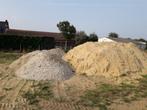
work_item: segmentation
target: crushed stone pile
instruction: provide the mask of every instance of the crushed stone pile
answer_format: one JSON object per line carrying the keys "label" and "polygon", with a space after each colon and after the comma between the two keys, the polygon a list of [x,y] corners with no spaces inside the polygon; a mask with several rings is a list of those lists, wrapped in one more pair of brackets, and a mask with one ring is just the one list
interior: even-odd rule
{"label": "crushed stone pile", "polygon": [[100,76],[109,77],[109,78],[125,76],[134,75],[134,78],[146,73],[147,75],[147,55],[134,44],[132,43],[127,43],[129,44],[123,43],[102,43],[94,42],[96,43],[90,42],[83,44],[76,47],[71,50],[64,56],[64,60],[70,63],[71,65],[75,70],[77,74],[83,74],[89,76]]}
{"label": "crushed stone pile", "polygon": [[9,67],[12,69],[13,69],[17,76],[25,79],[36,80],[65,80],[69,78],[73,75],[73,71],[71,67],[62,59],[62,56],[66,53],[60,49],[50,49],[52,50],[48,50],[36,51],[26,54],[18,59],[19,60],[14,61]]}

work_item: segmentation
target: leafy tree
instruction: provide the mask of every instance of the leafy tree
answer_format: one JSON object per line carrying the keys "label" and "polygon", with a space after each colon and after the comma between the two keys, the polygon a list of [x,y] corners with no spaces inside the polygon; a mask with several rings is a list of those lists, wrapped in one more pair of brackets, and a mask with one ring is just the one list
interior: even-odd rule
{"label": "leafy tree", "polygon": [[75,37],[76,33],[76,28],[67,21],[61,21],[63,22],[59,22],[57,25],[58,28],[63,35],[66,40],[65,45],[65,50],[67,50],[67,41],[73,39]]}
{"label": "leafy tree", "polygon": [[87,34],[83,31],[80,31],[76,33],[75,42],[76,40],[76,45],[78,45],[86,42],[86,40],[87,42],[89,38]]}
{"label": "leafy tree", "polygon": [[138,39],[136,39],[137,41],[146,42],[146,40],[142,38]]}
{"label": "leafy tree", "polygon": [[89,41],[98,41],[98,37],[97,34],[93,33],[89,35]]}
{"label": "leafy tree", "polygon": [[116,33],[114,32],[110,32],[112,33],[109,33],[109,37],[114,38],[118,38],[120,36]]}

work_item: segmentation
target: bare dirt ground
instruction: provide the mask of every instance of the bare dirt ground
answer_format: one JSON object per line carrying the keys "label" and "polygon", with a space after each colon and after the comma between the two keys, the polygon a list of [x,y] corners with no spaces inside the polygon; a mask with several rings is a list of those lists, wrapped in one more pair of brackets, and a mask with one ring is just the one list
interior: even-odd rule
{"label": "bare dirt ground", "polygon": [[[74,80],[76,79],[77,83],[69,82],[67,87],[67,82],[63,82],[59,84],[58,83],[54,83],[57,84],[54,89],[55,91],[56,89],[55,95],[56,93],[56,100],[44,100],[39,102],[40,104],[39,108],[38,106],[37,108],[29,104],[28,103],[26,99],[22,97],[22,94],[25,92],[29,91],[35,83],[37,84],[38,82],[19,79],[12,75],[10,75],[6,74],[2,76],[0,80],[0,109],[3,110],[16,110],[25,109],[27,110],[38,109],[42,110],[40,109],[47,110],[45,109],[52,110],[99,110],[99,109],[98,107],[92,107],[94,108],[84,106],[84,105],[79,104],[75,103],[78,102],[79,99],[80,101],[79,97],[83,92],[84,90],[88,89],[92,89],[98,84],[94,84],[92,80],[83,78],[83,80],[80,84],[78,80],[78,78],[73,79]],[[147,110],[147,100],[146,98],[144,99],[140,99],[140,100],[127,103],[117,102],[113,104],[108,108],[106,109],[115,110]],[[104,109],[100,109],[101,110],[103,110]],[[81,77],[80,80],[82,79]]]}
{"label": "bare dirt ground", "polygon": [[[29,105],[26,99],[22,97],[22,94],[30,90],[31,88],[35,83],[38,84],[39,82],[23,80],[18,78],[13,75],[7,74],[5,74],[1,76],[0,83],[0,109],[4,110],[8,110],[19,109],[17,110],[24,109],[30,110],[33,109],[37,109],[37,108]],[[46,101],[42,101],[41,100],[40,105],[42,109],[55,110],[87,110],[93,110],[89,107],[85,107],[81,105],[71,103],[55,101],[56,100],[50,100]],[[60,92],[61,90],[58,91],[58,93],[61,93],[57,95],[60,97],[61,97],[62,93]],[[42,107],[43,105],[43,108]]]}
{"label": "bare dirt ground", "polygon": [[[110,80],[106,79],[102,77],[100,78],[81,76],[82,75],[72,77],[71,79],[61,82],[36,81],[31,80],[27,80],[21,79],[16,77],[14,73],[8,70],[8,66],[11,62],[7,61],[5,61],[10,63],[8,63],[0,62],[0,110],[147,110],[147,98],[145,98],[147,93],[142,95],[145,95],[141,97],[137,96],[135,96],[140,98],[129,101],[127,99],[125,102],[118,99],[114,101],[111,105],[107,105],[107,107],[98,105],[94,106],[89,106],[81,102],[81,96],[85,94],[85,91],[90,90],[91,90],[92,94],[89,93],[86,99],[90,97],[92,101],[94,102],[87,102],[91,104],[96,103],[100,100],[98,100],[94,98],[99,96],[95,95],[97,96],[91,98],[91,95],[95,94],[93,91],[94,90],[102,84],[106,83],[110,84],[114,83]],[[105,98],[108,97],[113,97],[116,93],[117,92],[123,93],[123,92],[117,89],[116,92],[109,93],[107,94],[108,90],[112,91],[112,89],[110,88],[103,88],[103,93],[105,93],[101,95]],[[116,94],[118,95],[122,97],[122,95],[126,95],[128,94]],[[130,92],[132,88],[127,88],[126,91],[129,89]],[[99,101],[104,102],[102,98],[101,100]],[[147,83],[143,83],[143,84],[147,84]],[[2,61],[4,61],[3,58]]]}

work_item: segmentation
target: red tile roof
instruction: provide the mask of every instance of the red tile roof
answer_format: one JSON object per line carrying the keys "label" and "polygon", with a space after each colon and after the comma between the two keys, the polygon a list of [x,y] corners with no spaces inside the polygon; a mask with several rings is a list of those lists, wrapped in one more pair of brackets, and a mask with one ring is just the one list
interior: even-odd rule
{"label": "red tile roof", "polygon": [[9,29],[5,32],[8,34],[15,35],[28,36],[41,37],[52,37],[56,39],[54,40],[65,40],[62,34],[61,33],[47,32],[36,31],[24,30],[13,29]]}

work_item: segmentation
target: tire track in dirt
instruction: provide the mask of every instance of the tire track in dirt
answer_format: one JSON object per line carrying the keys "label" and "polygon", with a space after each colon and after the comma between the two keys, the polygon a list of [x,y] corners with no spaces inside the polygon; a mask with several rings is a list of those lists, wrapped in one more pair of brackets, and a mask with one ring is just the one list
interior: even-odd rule
{"label": "tire track in dirt", "polygon": [[13,77],[6,83],[5,84],[3,88],[10,89],[16,88],[20,81],[20,79]]}
{"label": "tire track in dirt", "polygon": [[28,91],[29,91],[29,90],[33,84],[33,81],[31,81],[27,80],[26,83],[19,92],[17,99],[16,97],[16,101],[17,103],[26,104],[27,102],[27,100],[22,97],[22,94]]}
{"label": "tire track in dirt", "polygon": [[[77,105],[65,103],[60,103],[49,101],[51,102],[45,103],[48,105],[44,107],[46,108],[44,108],[43,106],[41,110],[97,110],[99,109],[89,107],[85,107],[81,105]],[[27,105],[22,105],[11,103],[0,103],[0,110],[15,110],[13,109],[18,110],[34,110],[34,109]]]}
{"label": "tire track in dirt", "polygon": [[[13,89],[7,92],[8,95],[6,97],[3,102],[7,102],[5,103],[0,103],[0,110],[15,110],[13,109],[20,110],[34,110],[30,108],[31,107],[27,105],[27,103],[26,99],[22,98],[21,95],[24,91],[27,91],[31,89],[31,85],[32,86],[38,83],[39,82],[31,81],[21,80],[14,77],[12,79],[12,76],[10,80],[10,78],[5,79],[4,82],[5,82],[3,86],[5,86],[9,88],[9,87],[13,87]],[[67,103],[60,103],[53,101],[49,101],[48,103],[47,101],[47,106],[48,110],[94,110],[92,109],[87,107],[81,106],[83,105],[78,105]],[[60,89],[59,87],[59,92],[61,92]],[[44,110],[46,110],[45,108]],[[59,94],[60,96],[60,93]]]}
{"label": "tire track in dirt", "polygon": [[1,82],[0,85],[0,91],[4,85],[9,81],[10,77],[11,76],[7,75],[3,77],[0,81]]}
{"label": "tire track in dirt", "polygon": [[29,107],[30,106],[24,105],[20,105],[12,103],[0,103],[0,110],[34,110]]}
{"label": "tire track in dirt", "polygon": [[19,93],[25,84],[26,82],[26,80],[20,80],[16,87],[17,88],[15,88],[12,90],[8,92],[8,94],[4,100],[4,102],[10,103],[14,103]]}
{"label": "tire track in dirt", "polygon": [[9,81],[10,77],[11,76],[7,75],[5,77],[4,76],[2,80],[0,80],[0,98],[1,96],[0,102],[4,99],[7,94],[6,93],[4,89],[2,88],[4,88],[6,83]]}
{"label": "tire track in dirt", "polygon": [[53,101],[50,101],[43,104],[44,105],[45,105],[46,110],[98,110],[98,107],[97,109],[95,108],[90,107],[86,107],[82,105],[75,104],[69,103],[61,103]]}
{"label": "tire track in dirt", "polygon": [[0,77],[0,81],[8,77],[10,75],[8,74],[4,74]]}

